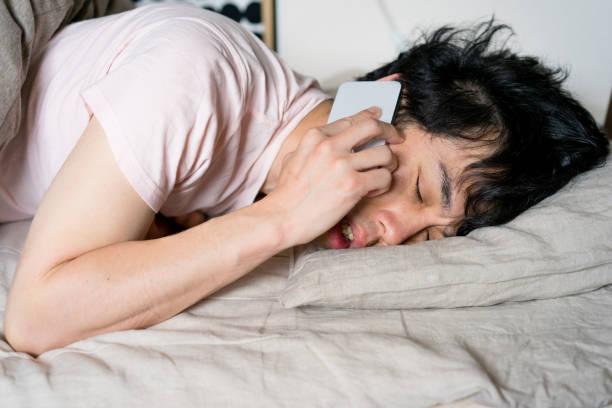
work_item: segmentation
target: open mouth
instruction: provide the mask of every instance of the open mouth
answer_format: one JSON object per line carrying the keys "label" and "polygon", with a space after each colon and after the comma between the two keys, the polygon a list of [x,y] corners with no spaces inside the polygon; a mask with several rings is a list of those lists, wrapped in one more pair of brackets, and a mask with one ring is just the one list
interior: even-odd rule
{"label": "open mouth", "polygon": [[343,235],[344,238],[350,241],[353,241],[354,237],[351,225],[350,224],[347,219],[343,219],[341,222],[341,231]]}
{"label": "open mouth", "polygon": [[344,249],[350,247],[353,240],[354,236],[350,222],[346,219],[343,219],[328,231],[327,236],[328,242],[331,248],[336,249]]}

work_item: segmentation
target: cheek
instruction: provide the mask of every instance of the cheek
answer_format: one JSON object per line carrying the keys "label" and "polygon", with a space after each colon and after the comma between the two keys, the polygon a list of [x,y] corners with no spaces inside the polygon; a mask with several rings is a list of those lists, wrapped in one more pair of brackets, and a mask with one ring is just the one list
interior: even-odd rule
{"label": "cheek", "polygon": [[375,213],[380,210],[395,211],[400,211],[405,210],[408,204],[408,200],[405,191],[405,187],[402,187],[400,183],[395,183],[395,176],[389,190],[383,194],[374,197],[362,199],[354,208],[351,212],[352,215],[367,216],[366,217]]}

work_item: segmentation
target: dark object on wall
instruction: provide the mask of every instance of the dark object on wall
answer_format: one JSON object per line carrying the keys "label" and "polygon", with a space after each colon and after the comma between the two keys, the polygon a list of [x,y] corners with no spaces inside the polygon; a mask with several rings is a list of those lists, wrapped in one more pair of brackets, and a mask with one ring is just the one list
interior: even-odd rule
{"label": "dark object on wall", "polygon": [[[222,14],[240,23],[265,42],[267,46],[275,50],[274,0],[235,0],[231,1],[223,0],[181,0],[185,3],[189,4]],[[136,7],[154,3],[161,3],[167,1],[176,1],[174,0],[134,0]]]}
{"label": "dark object on wall", "polygon": [[609,103],[606,117],[604,127],[604,131],[608,134],[608,138],[612,139],[612,91],[611,93],[610,99]]}

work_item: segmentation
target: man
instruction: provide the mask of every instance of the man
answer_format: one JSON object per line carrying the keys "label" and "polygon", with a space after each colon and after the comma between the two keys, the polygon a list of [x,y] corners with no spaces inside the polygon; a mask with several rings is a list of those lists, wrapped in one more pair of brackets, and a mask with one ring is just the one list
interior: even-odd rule
{"label": "man", "polygon": [[[50,43],[29,83],[29,121],[25,121],[24,138],[1,153],[12,160],[5,179],[0,214],[5,220],[34,217],[10,292],[5,321],[5,337],[16,350],[35,354],[104,332],[145,327],[163,321],[239,278],[283,249],[315,240],[333,248],[407,244],[465,233],[477,227],[505,222],[564,185],[571,177],[602,162],[609,144],[586,111],[561,90],[558,75],[531,58],[519,57],[506,50],[488,51],[490,40],[504,26],[482,25],[465,42],[462,35],[445,27],[363,79],[401,81],[403,92],[396,123],[389,125],[376,120],[381,112],[375,107],[326,126],[331,104],[311,80],[294,73],[242,29],[220,17],[188,7],[155,6],[66,28]],[[153,222],[157,212],[190,228],[165,237]],[[372,138],[384,139],[388,144],[354,153],[353,148]],[[205,223],[203,213],[214,216]]]}

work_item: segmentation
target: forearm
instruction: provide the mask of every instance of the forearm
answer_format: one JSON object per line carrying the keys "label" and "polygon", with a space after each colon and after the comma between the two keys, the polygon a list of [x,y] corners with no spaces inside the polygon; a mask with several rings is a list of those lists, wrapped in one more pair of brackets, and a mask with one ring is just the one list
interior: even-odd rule
{"label": "forearm", "polygon": [[287,248],[282,242],[281,231],[275,216],[266,211],[265,206],[259,202],[241,210],[213,219],[175,235],[153,240],[118,243],[88,252],[49,271],[37,286],[30,288],[33,300],[28,303],[30,323],[38,326],[37,332],[53,337],[46,340],[47,348],[54,348],[94,335],[112,331],[146,327],[167,319],[214,292],[241,277],[275,254]]}

